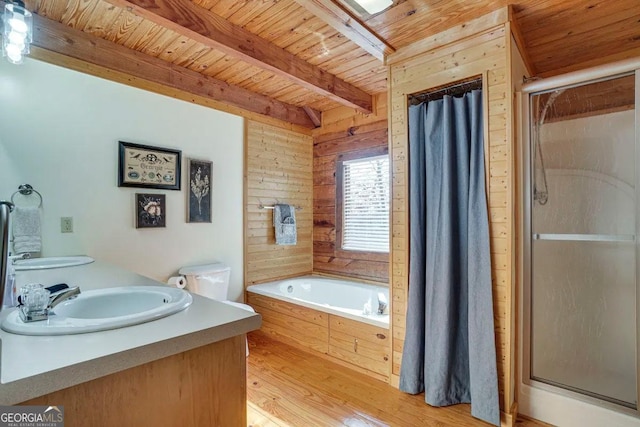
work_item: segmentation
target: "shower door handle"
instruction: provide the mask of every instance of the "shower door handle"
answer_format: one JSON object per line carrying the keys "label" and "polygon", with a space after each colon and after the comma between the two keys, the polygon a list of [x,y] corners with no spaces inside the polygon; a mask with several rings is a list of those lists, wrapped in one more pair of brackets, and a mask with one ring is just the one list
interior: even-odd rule
{"label": "shower door handle", "polygon": [[635,242],[635,235],[617,235],[595,234],[551,234],[533,233],[533,240],[564,241],[580,241],[603,242]]}

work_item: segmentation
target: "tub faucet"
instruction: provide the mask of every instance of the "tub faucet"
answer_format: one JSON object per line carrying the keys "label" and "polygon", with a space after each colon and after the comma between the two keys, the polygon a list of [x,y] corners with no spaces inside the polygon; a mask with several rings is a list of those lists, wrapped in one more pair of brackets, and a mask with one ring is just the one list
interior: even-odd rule
{"label": "tub faucet", "polygon": [[4,303],[5,288],[7,281],[7,272],[9,261],[9,216],[14,207],[12,203],[0,200],[0,307],[2,307]]}
{"label": "tub faucet", "polygon": [[9,254],[8,259],[9,261],[13,263],[14,262],[17,260],[22,260],[29,259],[31,258],[31,254],[28,252],[17,255],[13,255]]}
{"label": "tub faucet", "polygon": [[377,313],[381,315],[384,314],[386,309],[387,309],[388,303],[386,296],[382,292],[378,292],[378,306]]}

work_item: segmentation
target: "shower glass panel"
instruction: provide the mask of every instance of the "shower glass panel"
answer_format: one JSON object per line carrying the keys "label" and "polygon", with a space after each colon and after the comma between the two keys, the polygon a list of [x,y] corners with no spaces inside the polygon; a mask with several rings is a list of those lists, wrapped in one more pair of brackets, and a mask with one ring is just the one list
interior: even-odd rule
{"label": "shower glass panel", "polygon": [[636,209],[635,75],[626,75],[531,96],[531,242],[531,309],[530,373],[532,379],[633,408],[637,407],[636,374]]}

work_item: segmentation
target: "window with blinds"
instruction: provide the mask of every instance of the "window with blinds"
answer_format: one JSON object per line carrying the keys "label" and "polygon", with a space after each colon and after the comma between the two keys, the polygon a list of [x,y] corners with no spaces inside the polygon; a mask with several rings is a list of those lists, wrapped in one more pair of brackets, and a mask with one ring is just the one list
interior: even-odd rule
{"label": "window with blinds", "polygon": [[344,161],[342,165],[343,210],[342,215],[342,250],[377,252],[389,252],[389,155],[383,155]]}

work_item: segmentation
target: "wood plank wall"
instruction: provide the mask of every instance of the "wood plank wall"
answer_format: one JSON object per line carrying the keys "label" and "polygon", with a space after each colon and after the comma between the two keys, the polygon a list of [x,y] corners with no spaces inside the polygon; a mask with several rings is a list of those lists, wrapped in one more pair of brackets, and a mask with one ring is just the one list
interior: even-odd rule
{"label": "wood plank wall", "polygon": [[[313,210],[312,199],[313,141],[311,135],[288,130],[251,120],[245,120],[245,262],[245,284],[248,285],[288,277],[312,273],[312,237],[313,231],[312,220]],[[259,205],[271,206],[276,202],[292,204],[303,208],[296,211],[297,233],[297,246],[276,246],[273,224],[273,210],[260,209]]]}
{"label": "wood plank wall", "polygon": [[392,382],[397,384],[405,335],[406,301],[408,286],[408,144],[407,95],[421,92],[479,75],[483,76],[485,103],[485,142],[491,246],[493,291],[497,361],[501,409],[509,414],[513,400],[511,383],[515,380],[510,374],[514,355],[511,351],[512,327],[514,313],[511,308],[514,264],[511,250],[514,233],[514,223],[512,211],[514,168],[512,158],[512,98],[511,75],[507,45],[511,42],[509,32],[504,23],[471,37],[425,52],[416,52],[414,56],[391,64],[389,72],[390,82],[390,128],[391,138],[393,198],[392,203],[392,347],[393,353]]}
{"label": "wood plank wall", "polygon": [[314,193],[313,224],[313,268],[314,272],[369,280],[389,284],[389,257],[385,254],[375,254],[363,252],[351,252],[341,251],[336,239],[336,161],[340,155],[364,149],[388,147],[387,97],[384,93],[374,98],[374,113],[366,115],[347,108],[337,108],[324,113],[322,127],[313,131],[314,143],[313,176]]}

